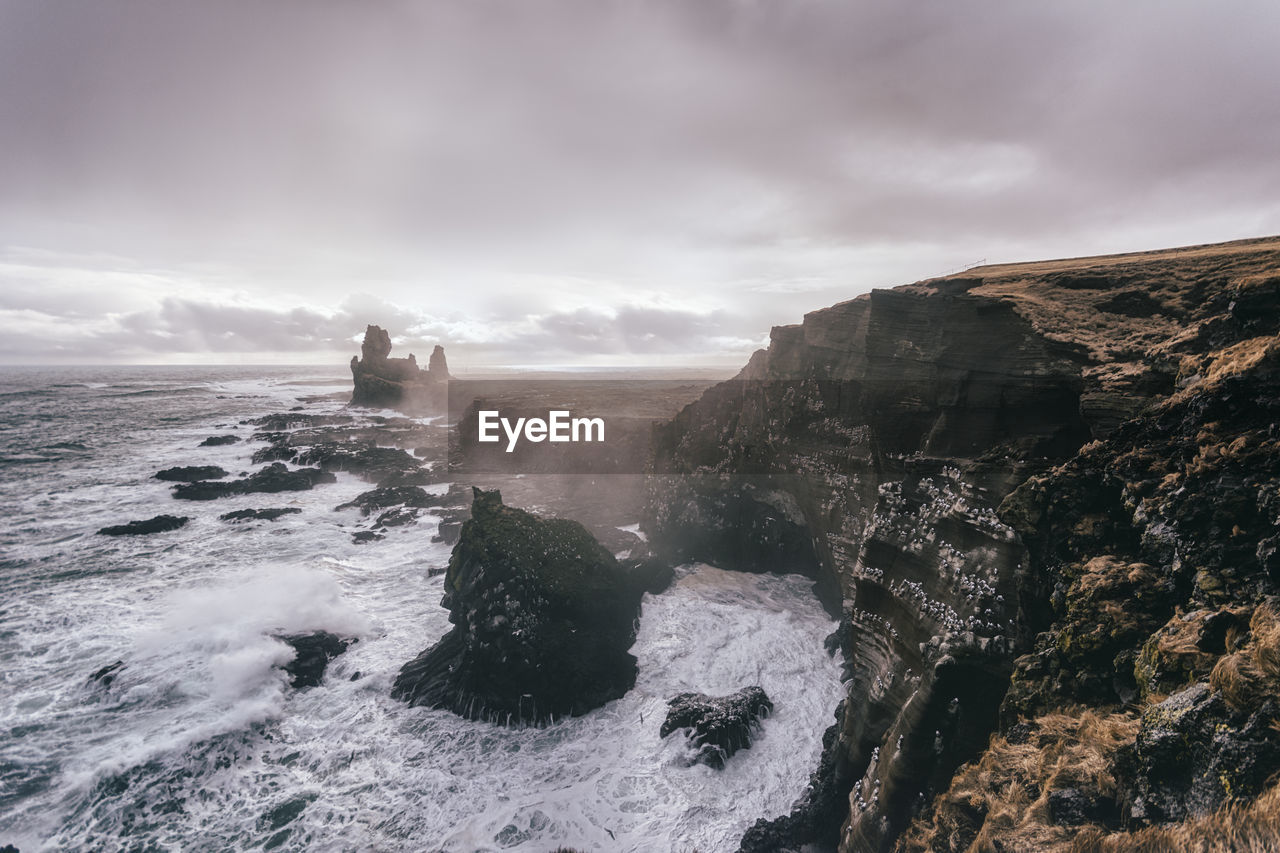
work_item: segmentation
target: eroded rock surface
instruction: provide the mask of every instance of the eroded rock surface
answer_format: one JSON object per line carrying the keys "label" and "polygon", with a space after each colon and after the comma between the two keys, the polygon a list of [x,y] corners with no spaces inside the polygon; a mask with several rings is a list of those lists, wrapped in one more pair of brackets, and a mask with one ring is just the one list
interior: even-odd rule
{"label": "eroded rock surface", "polygon": [[[986,810],[966,815],[948,806],[972,800],[959,771],[986,753],[990,735],[1085,704],[1109,715],[1105,744],[1095,752],[1105,768],[1138,730],[1127,702],[1159,701],[1159,690],[1207,677],[1230,654],[1223,620],[1245,623],[1280,578],[1275,365],[1280,317],[1280,240],[1268,239],[1133,255],[975,268],[961,275],[878,292],[807,315],[802,325],[778,328],[736,379],[713,388],[659,431],[645,527],[654,549],[673,559],[699,559],[729,568],[805,571],[842,626],[836,640],[848,657],[849,693],[835,742],[848,776],[841,827],[783,818],[752,829],[781,850],[829,835],[844,850],[889,850],[910,826],[922,849],[946,849],[983,831]],[[1068,823],[1128,807],[1139,788],[1118,768],[1105,779],[1042,779],[1053,804],[1026,818],[1042,830],[1048,813]],[[1182,653],[1176,611],[1214,613],[1233,608],[1244,613],[1221,617]]]}
{"label": "eroded rock surface", "polygon": [[252,493],[271,493],[309,490],[318,484],[337,482],[333,474],[314,468],[289,469],[285,464],[277,462],[267,466],[247,477],[231,481],[201,481],[180,484],[173,489],[173,497],[180,499],[198,501],[210,500],[233,495]]}
{"label": "eroded rock surface", "polygon": [[640,594],[625,578],[612,554],[575,521],[542,518],[503,504],[499,492],[475,489],[471,510],[449,562],[442,604],[449,609],[453,627],[439,642],[402,667],[393,687],[393,696],[415,705],[446,708],[466,717],[508,724],[542,723],[561,716],[582,714],[626,693],[635,684],[636,660],[628,651],[634,641]]}
{"label": "eroded rock surface", "polygon": [[375,325],[369,325],[366,331],[360,356],[353,356],[351,363],[354,388],[351,400],[353,406],[414,410],[443,411],[447,406],[446,381],[450,378],[443,348],[437,344],[432,352],[427,370],[420,369],[415,356],[411,354],[406,358],[390,358],[392,346],[389,332]]}
{"label": "eroded rock surface", "polygon": [[727,696],[714,697],[698,693],[682,693],[668,701],[669,710],[660,730],[660,736],[664,738],[681,729],[689,729],[689,741],[696,750],[693,760],[721,770],[727,759],[741,749],[749,748],[761,719],[771,713],[774,707],[764,690],[758,686],[750,686]]}
{"label": "eroded rock surface", "polygon": [[169,515],[159,515],[150,519],[131,521],[125,524],[105,527],[97,531],[99,535],[118,536],[146,535],[174,530],[184,526],[189,522],[189,517],[180,517]]}

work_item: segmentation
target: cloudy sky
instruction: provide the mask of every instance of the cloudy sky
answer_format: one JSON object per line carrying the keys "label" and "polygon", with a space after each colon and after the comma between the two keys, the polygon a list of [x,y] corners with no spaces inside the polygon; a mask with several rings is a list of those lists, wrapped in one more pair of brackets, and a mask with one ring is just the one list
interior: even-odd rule
{"label": "cloudy sky", "polygon": [[0,0],[0,362],[318,362],[347,359],[366,323],[380,323],[421,356],[442,341],[454,366],[510,364],[740,364],[776,324],[875,287],[892,286],[971,264],[1142,249],[1280,233],[1280,5],[1273,2],[966,2],[935,0],[523,0],[183,2]]}

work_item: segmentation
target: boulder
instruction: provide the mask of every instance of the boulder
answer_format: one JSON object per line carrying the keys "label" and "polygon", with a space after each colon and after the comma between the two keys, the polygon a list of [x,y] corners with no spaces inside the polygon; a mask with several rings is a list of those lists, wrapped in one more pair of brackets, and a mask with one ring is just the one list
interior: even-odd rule
{"label": "boulder", "polygon": [[314,632],[277,637],[295,650],[295,658],[283,667],[291,680],[291,686],[297,688],[319,686],[329,661],[343,653],[355,640],[348,640],[325,631]]}
{"label": "boulder", "polygon": [[173,489],[173,496],[178,499],[202,501],[215,499],[232,495],[251,493],[270,493],[309,490],[319,483],[336,483],[336,475],[314,468],[300,468],[291,470],[284,463],[276,462],[261,469],[250,476],[229,482],[215,482],[203,481],[180,484]]}
{"label": "boulder", "polygon": [[362,493],[352,500],[336,507],[337,510],[352,508],[360,508],[362,515],[368,515],[375,511],[397,506],[424,508],[441,504],[444,496],[429,495],[419,486],[396,486],[398,487],[379,488]]}
{"label": "boulder", "polygon": [[104,527],[97,531],[100,535],[114,536],[133,535],[146,535],[178,529],[187,524],[190,518],[167,515],[159,515],[150,519],[132,521],[122,525]]}
{"label": "boulder", "polygon": [[449,562],[442,601],[454,626],[441,640],[401,668],[391,695],[410,704],[448,709],[463,716],[509,724],[542,724],[565,715],[579,715],[622,696],[635,684],[637,661],[628,651],[634,641],[640,598],[611,555],[582,525],[566,519],[545,519],[503,504],[499,492],[474,489],[471,512]]}
{"label": "boulder", "polygon": [[760,686],[749,686],[727,696],[715,697],[697,693],[682,693],[668,701],[669,711],[660,729],[660,736],[665,738],[677,730],[689,729],[689,742],[697,751],[693,760],[721,770],[726,760],[740,749],[749,748],[760,719],[773,711],[773,704]]}
{"label": "boulder", "polygon": [[123,660],[117,660],[116,662],[102,667],[90,675],[89,681],[98,683],[105,687],[109,687],[118,675],[125,667]]}
{"label": "boulder", "polygon": [[219,516],[220,520],[231,522],[241,522],[253,520],[264,520],[273,521],[285,515],[302,513],[302,509],[294,507],[282,508],[245,509],[229,512]]}
{"label": "boulder", "polygon": [[1208,815],[1229,802],[1252,799],[1263,791],[1269,779],[1280,770],[1280,746],[1271,727],[1280,712],[1276,698],[1268,698],[1250,713],[1234,711],[1220,694],[1201,682],[1179,692],[1143,711],[1138,737],[1122,762],[1132,777],[1134,795],[1130,811],[1132,819],[1140,823],[1167,822]]}
{"label": "boulder", "polygon": [[217,466],[210,465],[208,466],[187,466],[173,467],[159,471],[154,475],[154,479],[176,482],[193,482],[212,479],[219,479],[228,476],[228,472]]}
{"label": "boulder", "polygon": [[210,436],[203,440],[198,446],[202,447],[223,446],[236,443],[241,440],[239,436],[232,434],[217,436]]}

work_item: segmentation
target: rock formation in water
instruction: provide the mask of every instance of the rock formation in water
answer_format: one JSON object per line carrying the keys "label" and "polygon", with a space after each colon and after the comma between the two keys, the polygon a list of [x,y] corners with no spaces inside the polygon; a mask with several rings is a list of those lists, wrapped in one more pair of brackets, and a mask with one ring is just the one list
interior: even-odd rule
{"label": "rock formation in water", "polygon": [[742,848],[779,850],[813,840],[849,851],[994,849],[1066,849],[1079,832],[1126,844],[1139,829],[1173,846],[1183,821],[1222,821],[1213,810],[1231,802],[1277,802],[1264,781],[1277,769],[1275,597],[1280,586],[1280,238],[1158,252],[989,267],[867,295],[805,316],[803,324],[778,328],[736,379],[713,388],[659,431],[644,527],[659,554],[748,570],[783,569],[808,573],[841,625],[837,638],[848,659],[850,686],[820,781],[842,789],[838,820],[799,813],[755,826]]}
{"label": "rock formation in water", "polygon": [[272,493],[309,490],[318,484],[333,483],[337,480],[335,475],[317,468],[304,468],[290,469],[282,463],[275,462],[246,477],[230,481],[203,480],[183,483],[173,488],[173,496],[178,499],[197,501],[212,500],[228,496],[252,493]]}
{"label": "rock formation in water", "polygon": [[392,347],[389,333],[376,325],[368,325],[362,345],[361,356],[353,356],[350,364],[354,383],[351,405],[356,406],[410,410],[442,411],[447,405],[446,383],[450,378],[443,347],[436,345],[430,357],[427,370],[420,369],[413,353],[406,358],[393,358],[389,357]]}
{"label": "rock formation in water", "polygon": [[184,526],[189,522],[189,517],[180,517],[169,515],[159,515],[150,519],[131,521],[125,524],[105,527],[97,531],[99,535],[116,536],[147,535],[174,530]]}
{"label": "rock formation in water", "polygon": [[153,475],[155,479],[173,482],[185,482],[189,483],[203,480],[220,479],[228,476],[228,472],[218,466],[209,465],[207,466],[181,466],[164,469]]}
{"label": "rock formation in water", "polygon": [[760,719],[771,713],[774,707],[764,690],[758,686],[750,686],[727,696],[715,697],[697,693],[682,693],[668,701],[668,713],[660,728],[660,737],[664,738],[677,731],[688,729],[690,743],[696,751],[693,760],[721,770],[726,760],[739,750],[750,747]]}
{"label": "rock formation in water", "polygon": [[638,665],[628,650],[634,641],[640,596],[613,558],[579,523],[562,519],[544,519],[503,504],[499,492],[475,489],[470,519],[464,523],[449,563],[442,602],[454,626],[441,640],[401,668],[392,695],[415,705],[446,708],[466,717],[514,724],[541,723],[566,715],[579,715],[624,695],[634,684]]}
{"label": "rock formation in water", "polygon": [[346,651],[356,640],[344,639],[325,630],[278,637],[295,651],[295,657],[283,667],[290,678],[291,687],[298,688],[319,686],[329,662]]}

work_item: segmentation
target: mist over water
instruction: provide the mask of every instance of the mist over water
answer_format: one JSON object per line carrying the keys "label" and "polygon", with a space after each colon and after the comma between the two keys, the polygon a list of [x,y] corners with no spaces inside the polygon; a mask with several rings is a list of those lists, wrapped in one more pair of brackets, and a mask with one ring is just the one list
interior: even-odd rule
{"label": "mist over water", "polygon": [[[737,575],[705,566],[683,567],[667,593],[646,597],[635,653],[641,666],[635,689],[602,709],[540,729],[506,729],[390,700],[390,684],[400,666],[447,631],[449,615],[439,604],[449,548],[430,542],[437,521],[429,514],[373,543],[353,544],[358,511],[332,509],[373,486],[348,474],[308,492],[243,495],[206,502],[175,501],[154,472],[175,465],[219,465],[235,476],[250,469],[255,442],[197,448],[207,435],[252,433],[240,420],[298,406],[298,398],[346,390],[350,381],[335,370],[236,368],[17,368],[0,378],[0,508],[8,522],[0,533],[0,843],[40,849],[549,850],[563,843],[587,850],[727,850],[757,818],[785,813],[807,784],[840,693],[838,662],[824,655],[821,639],[834,628],[802,577]],[[721,773],[689,762],[681,738],[658,739],[667,698],[685,690],[725,694],[748,684],[762,684],[777,706],[752,748],[736,754]],[[358,639],[314,689],[294,690],[280,668],[294,653],[276,635],[321,629]],[[191,517],[186,527],[150,537],[95,536],[97,528],[165,513]],[[264,505],[300,508],[276,521],[228,525],[219,514]],[[120,659],[125,665],[109,688],[89,681],[89,674]],[[338,412],[341,401],[308,402],[307,412]]]}

